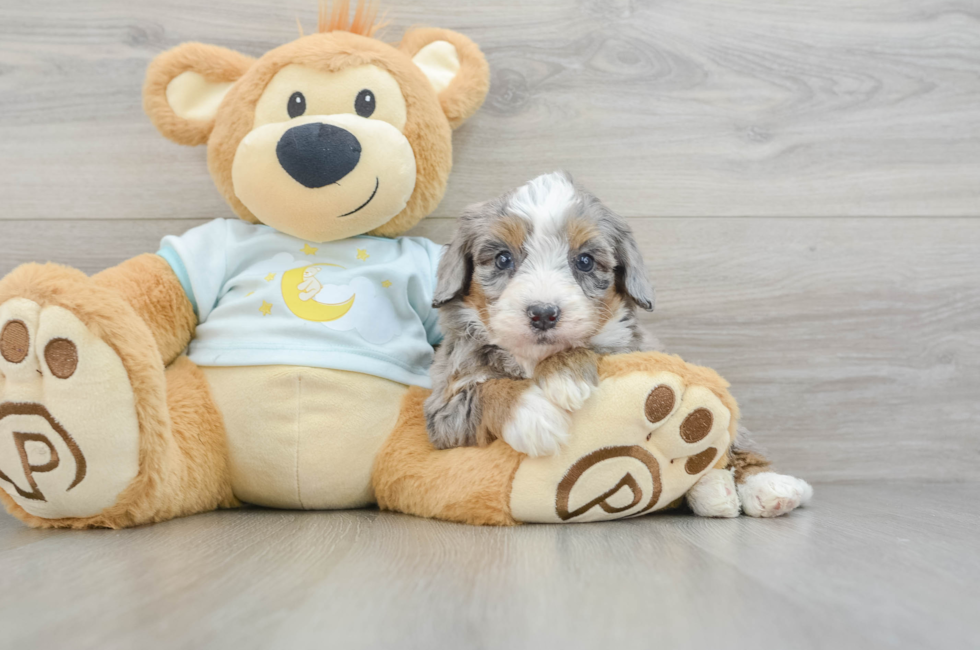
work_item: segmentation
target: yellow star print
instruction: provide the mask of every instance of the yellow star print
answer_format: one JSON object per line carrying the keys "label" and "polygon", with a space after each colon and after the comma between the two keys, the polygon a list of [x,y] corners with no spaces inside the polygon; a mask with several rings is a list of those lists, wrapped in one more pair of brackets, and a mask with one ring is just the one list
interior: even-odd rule
{"label": "yellow star print", "polygon": [[275,277],[275,274],[273,273],[269,273],[265,278],[266,281],[268,282],[272,281]]}
{"label": "yellow star print", "polygon": [[390,288],[388,287],[392,286],[392,283],[393,282],[386,280],[382,282],[382,286],[385,288]]}
{"label": "yellow star print", "polygon": [[250,297],[250,296],[254,295],[255,291],[251,292],[247,294],[246,293],[246,297]]}
{"label": "yellow star print", "polygon": [[361,261],[365,261],[368,259],[369,255],[366,250],[362,249],[357,249],[357,259]]}
{"label": "yellow star print", "polygon": [[305,255],[312,255],[317,254],[318,248],[314,247],[307,243],[301,250]]}
{"label": "yellow star print", "polygon": [[260,312],[265,316],[270,316],[273,305],[263,300],[262,305],[260,308]]}

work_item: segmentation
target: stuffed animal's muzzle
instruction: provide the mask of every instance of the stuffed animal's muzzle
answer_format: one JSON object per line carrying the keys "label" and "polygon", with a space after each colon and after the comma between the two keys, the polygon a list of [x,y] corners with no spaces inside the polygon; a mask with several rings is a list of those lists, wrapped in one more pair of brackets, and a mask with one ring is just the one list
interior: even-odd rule
{"label": "stuffed animal's muzzle", "polygon": [[398,129],[384,121],[367,119],[351,114],[307,116],[280,123],[267,124],[250,132],[238,146],[232,170],[235,192],[244,205],[263,223],[300,238],[319,242],[340,239],[368,231],[384,224],[404,209],[415,188],[416,174],[415,156],[409,142]]}

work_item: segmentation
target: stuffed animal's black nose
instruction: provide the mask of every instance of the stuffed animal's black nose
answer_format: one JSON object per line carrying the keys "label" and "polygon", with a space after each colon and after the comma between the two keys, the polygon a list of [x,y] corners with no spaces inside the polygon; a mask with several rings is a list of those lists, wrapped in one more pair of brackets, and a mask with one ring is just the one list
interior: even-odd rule
{"label": "stuffed animal's black nose", "polygon": [[530,319],[530,323],[533,328],[543,331],[551,329],[557,325],[561,311],[557,305],[540,303],[532,305],[528,308],[528,315]]}
{"label": "stuffed animal's black nose", "polygon": [[335,183],[349,174],[358,164],[362,150],[361,145],[355,136],[347,130],[330,124],[310,123],[291,128],[283,134],[277,146],[277,157],[284,170],[293,178],[307,188],[316,189]]}

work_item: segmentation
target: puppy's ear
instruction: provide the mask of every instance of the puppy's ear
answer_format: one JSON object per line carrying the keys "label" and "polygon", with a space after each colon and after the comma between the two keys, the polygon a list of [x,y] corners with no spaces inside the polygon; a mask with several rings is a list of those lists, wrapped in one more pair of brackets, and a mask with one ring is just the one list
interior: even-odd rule
{"label": "puppy's ear", "polygon": [[653,311],[655,306],[655,291],[649,280],[643,257],[631,229],[625,219],[607,209],[603,206],[607,222],[611,227],[617,259],[616,280],[620,291],[630,296],[638,306],[648,311]]}
{"label": "puppy's ear", "polygon": [[228,49],[197,43],[185,43],[159,55],[151,62],[146,75],[143,92],[144,108],[153,123],[164,136],[179,144],[195,146],[206,143],[214,124],[214,119],[221,102],[232,86],[252,65],[253,59]]}
{"label": "puppy's ear", "polygon": [[438,308],[467,292],[472,275],[472,259],[469,249],[469,238],[466,233],[467,229],[466,223],[462,222],[439,262],[437,273],[437,284],[433,299],[433,307]]}

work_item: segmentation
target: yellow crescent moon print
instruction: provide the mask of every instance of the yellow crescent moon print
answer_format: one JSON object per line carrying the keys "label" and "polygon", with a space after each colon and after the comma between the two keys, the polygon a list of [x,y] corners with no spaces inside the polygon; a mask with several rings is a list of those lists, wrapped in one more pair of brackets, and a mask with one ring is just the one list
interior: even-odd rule
{"label": "yellow crescent moon print", "polygon": [[308,266],[287,271],[282,275],[281,287],[283,298],[288,309],[297,316],[302,319],[315,322],[326,322],[338,320],[347,314],[355,302],[356,294],[345,302],[334,304],[324,304],[312,299],[304,301],[300,297],[301,291],[298,286],[304,282],[304,272],[310,267],[337,266],[330,264],[315,264]]}

